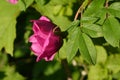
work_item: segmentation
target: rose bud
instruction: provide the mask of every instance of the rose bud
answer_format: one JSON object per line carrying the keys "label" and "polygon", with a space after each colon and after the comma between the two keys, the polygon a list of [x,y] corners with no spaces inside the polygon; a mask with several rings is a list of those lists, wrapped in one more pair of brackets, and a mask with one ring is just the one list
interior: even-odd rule
{"label": "rose bud", "polygon": [[37,57],[36,61],[38,62],[39,61],[42,59],[45,59],[45,61],[52,61],[54,57],[56,52],[59,50],[63,43],[63,42],[62,38],[58,35],[57,35],[53,32],[60,32],[60,28],[58,27],[56,27],[56,25],[50,21],[47,17],[43,16],[38,20],[32,20],[33,24],[33,30],[34,34],[29,38],[29,42],[30,42],[32,43],[31,48],[31,49]]}

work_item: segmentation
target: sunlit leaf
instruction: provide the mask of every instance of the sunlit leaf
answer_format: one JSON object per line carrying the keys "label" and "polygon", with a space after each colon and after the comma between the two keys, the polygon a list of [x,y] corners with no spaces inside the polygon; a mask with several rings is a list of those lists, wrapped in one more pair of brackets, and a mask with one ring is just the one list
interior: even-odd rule
{"label": "sunlit leaf", "polygon": [[32,4],[34,0],[18,0],[18,4],[16,5],[19,5],[20,10],[24,10],[24,11]]}
{"label": "sunlit leaf", "polygon": [[91,24],[97,21],[99,19],[96,17],[82,17],[81,19],[81,23],[86,24]]}
{"label": "sunlit leaf", "polygon": [[97,51],[97,63],[99,64],[100,63],[104,63],[102,64],[106,63],[107,57],[107,53],[104,47],[100,46],[95,46]]}
{"label": "sunlit leaf", "polygon": [[111,55],[109,56],[106,64],[108,65],[106,65],[108,69],[114,73],[116,73],[120,71],[120,62],[119,64],[120,60],[120,54],[114,54],[116,55]]}
{"label": "sunlit leaf", "polygon": [[77,27],[74,26],[70,28],[68,36],[67,49],[68,47],[67,52],[68,56],[67,54],[67,60],[69,61],[73,60],[72,59],[76,54],[78,50],[79,47],[79,50],[83,58],[88,62],[94,64],[96,63],[96,51],[93,43],[92,42],[92,41],[86,34],[82,33],[80,27],[75,26]]}
{"label": "sunlit leaf", "polygon": [[67,58],[68,62],[70,62],[76,54],[78,50],[79,45],[79,41],[80,31],[79,27],[75,27],[71,32],[72,32],[69,39],[67,43]]}
{"label": "sunlit leaf", "polygon": [[120,18],[120,10],[114,10],[116,9],[109,8],[108,11],[109,13],[116,17]]}
{"label": "sunlit leaf", "polygon": [[93,0],[89,5],[85,12],[84,12],[83,16],[92,16],[102,8],[103,8],[105,1],[106,0]]}
{"label": "sunlit leaf", "polygon": [[120,46],[119,42],[120,44],[120,25],[118,21],[116,21],[118,20],[111,16],[109,17],[108,17],[103,25],[103,33],[104,37],[108,43],[109,43],[113,46],[115,47],[119,47]]}
{"label": "sunlit leaf", "polygon": [[114,16],[120,18],[120,2],[115,2],[113,3],[112,3],[108,9],[108,12]]}
{"label": "sunlit leaf", "polygon": [[[104,6],[105,0],[99,0],[101,1],[97,0],[94,0],[92,1],[91,2],[88,6],[84,12],[82,16],[84,17],[82,18],[87,17],[89,17],[89,21],[88,19],[87,23],[91,22],[93,23],[96,22],[94,23],[98,22],[96,23],[102,25],[106,17],[106,9],[104,9]],[[95,19],[96,19],[96,20],[95,21]],[[84,24],[84,23],[83,22],[83,24]]]}
{"label": "sunlit leaf", "polygon": [[90,69],[88,73],[88,80],[107,80],[108,78],[108,72],[107,68],[102,67],[102,66],[98,64],[94,66],[90,66]]}
{"label": "sunlit leaf", "polygon": [[120,12],[120,2],[115,2],[111,4],[110,7],[111,8],[117,10],[119,10]]}
{"label": "sunlit leaf", "polygon": [[99,18],[97,22],[96,23],[96,24],[103,25],[104,21],[105,21],[107,12],[106,8],[103,8],[99,10],[95,15],[95,17]]}
{"label": "sunlit leaf", "polygon": [[0,10],[1,14],[0,12],[0,19],[1,17],[0,22],[0,50],[3,48],[5,48],[6,52],[12,55],[13,53],[13,46],[14,40],[16,36],[16,28],[15,30],[16,22],[16,17],[17,17],[19,13],[19,9],[16,5],[12,5],[6,2],[4,1],[6,0],[2,0],[0,3],[0,7],[1,5]]}
{"label": "sunlit leaf", "polygon": [[102,28],[101,26],[94,24],[85,24],[85,26],[84,24],[82,28],[81,28],[83,32],[89,35],[94,38],[101,37],[103,37]]}
{"label": "sunlit leaf", "polygon": [[87,62],[94,64],[96,64],[96,58],[97,54],[96,56],[96,50],[94,45],[92,41],[89,36],[88,36],[84,33],[82,33],[78,36],[80,36],[79,39],[79,49],[82,56]]}
{"label": "sunlit leaf", "polygon": [[[74,31],[74,27],[75,29],[80,23],[80,21],[78,20],[73,21],[68,27],[67,27],[65,32],[64,32],[63,36],[66,35],[67,37],[66,39],[65,37],[64,43],[62,47],[59,52],[59,57],[63,59],[67,57],[67,53],[66,50],[68,47],[69,42],[68,44],[67,42],[67,38],[72,38],[72,33],[70,32]],[[69,53],[68,56],[69,58]],[[73,55],[72,57],[74,57]],[[71,57],[71,59],[72,59],[72,58]]]}

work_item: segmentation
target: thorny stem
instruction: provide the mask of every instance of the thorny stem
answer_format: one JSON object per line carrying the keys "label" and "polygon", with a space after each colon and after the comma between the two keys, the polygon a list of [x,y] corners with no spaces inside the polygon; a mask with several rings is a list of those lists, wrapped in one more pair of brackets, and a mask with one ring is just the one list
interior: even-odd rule
{"label": "thorny stem", "polygon": [[76,13],[75,18],[74,16],[74,20],[78,20],[77,19],[80,13],[84,12],[83,11],[86,7],[91,1],[92,0],[85,0],[79,8],[77,12]]}
{"label": "thorny stem", "polygon": [[70,72],[67,60],[65,59],[64,58],[61,62],[64,68],[67,75],[67,80],[72,80],[71,72]]}

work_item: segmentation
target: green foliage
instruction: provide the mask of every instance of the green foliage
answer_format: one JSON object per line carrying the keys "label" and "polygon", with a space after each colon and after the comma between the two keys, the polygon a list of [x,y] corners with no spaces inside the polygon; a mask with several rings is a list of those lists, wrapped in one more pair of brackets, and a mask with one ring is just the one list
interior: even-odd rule
{"label": "green foliage", "polygon": [[99,63],[102,64],[100,63],[104,64],[105,64],[105,63],[107,59],[107,53],[104,47],[100,46],[97,45],[96,47],[95,45],[97,53],[97,58],[96,63]]}
{"label": "green foliage", "polygon": [[[72,15],[71,5],[72,7],[71,3],[69,3],[64,0],[60,1],[61,2],[54,0],[49,1],[47,2],[46,0],[46,2],[42,0],[35,0],[37,4],[33,5],[37,11],[38,11],[43,15],[47,16],[55,23],[59,26],[60,26],[61,29],[64,30],[66,29],[64,28],[70,24],[70,21],[67,17],[68,15],[69,17],[71,13]],[[47,4],[44,4],[45,3]],[[65,15],[67,16],[64,16]]]}
{"label": "green foliage", "polygon": [[120,18],[120,2],[114,2],[116,3],[112,3],[108,9],[108,12],[114,16]]}
{"label": "green foliage", "polygon": [[[72,34],[71,34],[69,39],[67,43],[67,48],[68,48],[67,51],[68,55],[67,53],[67,58],[68,62],[70,62],[76,54],[78,50],[79,44],[81,44],[77,42],[79,42],[79,37],[81,36],[77,34],[80,34],[80,29],[77,27],[76,27],[72,30]],[[69,46],[70,47],[68,47],[68,46]]]}
{"label": "green foliage", "polygon": [[[5,48],[6,52],[12,55],[13,55],[13,48],[14,40],[16,36],[16,28],[15,30],[16,22],[16,17],[18,16],[19,12],[19,10],[17,6],[9,4],[10,3],[7,3],[3,0],[0,2],[0,7],[1,5],[0,9],[0,13],[1,11],[0,16],[1,20],[0,21],[0,50],[3,48]],[[10,12],[7,11],[10,10]],[[4,8],[6,9],[3,9]]]}
{"label": "green foliage", "polygon": [[103,33],[106,40],[107,42],[108,40],[108,44],[109,42],[112,46],[116,47],[119,47],[120,45],[120,33],[119,35],[120,29],[120,25],[118,21],[116,21],[118,20],[113,17],[111,15],[110,18],[109,16],[103,25]]}
{"label": "green foliage", "polygon": [[[69,28],[68,29],[68,35],[69,33],[68,40],[66,46],[67,51],[66,49],[67,56],[67,59],[69,63],[76,54],[77,53],[79,44],[77,43],[79,39],[78,40],[79,36],[80,35],[76,35],[79,33],[79,28],[77,28],[79,24],[79,21],[77,20],[73,22],[72,22]],[[78,29],[78,30],[77,31],[77,29]],[[72,33],[71,34],[71,32],[72,32]],[[68,46],[69,46],[69,47],[68,48]]]}
{"label": "green foliage", "polygon": [[33,2],[35,0],[19,0],[18,5],[20,9],[21,10],[25,11]]}
{"label": "green foliage", "polygon": [[14,80],[18,79],[19,80],[24,80],[26,79],[17,72],[16,73],[14,69],[16,68],[7,66],[5,70],[7,72],[5,73],[6,77],[2,80],[12,80],[10,79]]}
{"label": "green foliage", "polygon": [[96,50],[94,44],[93,44],[91,39],[90,38],[90,37],[83,33],[80,35],[80,37],[79,42],[80,40],[79,47],[81,54],[85,60],[89,62],[89,63],[96,64]]}
{"label": "green foliage", "polygon": [[114,73],[116,73],[120,71],[120,62],[119,64],[120,58],[120,54],[116,54],[114,55],[110,55],[108,58],[107,64],[107,68],[113,72]]}
{"label": "green foliage", "polygon": [[[0,5],[0,42],[0,80],[55,80],[67,80],[68,76],[72,76],[73,80],[120,80],[120,24],[120,0],[18,0],[18,4],[11,4],[5,0],[1,0]],[[58,52],[54,60],[50,62],[46,62],[42,60],[36,64],[35,59],[36,58],[33,54],[30,49],[30,45],[28,41],[29,36],[33,33],[32,29],[32,25],[30,20],[40,19],[38,18],[43,15],[51,19],[51,21],[61,28],[61,35],[64,41],[63,45]],[[74,20],[75,15],[77,16],[77,20]],[[79,8],[78,17],[76,14]]]}
{"label": "green foliage", "polygon": [[[0,54],[0,60],[1,58],[0,63],[0,80],[12,80],[10,79],[14,80],[18,79],[19,80],[25,80],[25,78],[17,72],[15,70],[15,66],[11,66],[7,64],[8,62],[7,58],[8,58],[6,54]],[[3,66],[3,64],[4,64],[4,65]]]}
{"label": "green foliage", "polygon": [[113,77],[115,79],[120,80],[120,75],[119,77],[120,73],[119,71],[118,73],[114,74]]}
{"label": "green foliage", "polygon": [[84,13],[83,16],[90,16],[88,17],[93,16],[94,16],[95,12],[96,13],[101,9],[102,9],[105,2],[105,0],[99,0],[101,1],[97,0],[93,0],[92,2],[88,7]]}
{"label": "green foliage", "polygon": [[[96,65],[94,66],[90,66],[90,70],[88,76],[88,80],[106,80],[108,76],[108,74],[106,73],[108,73],[107,69],[104,68],[100,65]],[[94,77],[93,78],[93,76],[94,76]]]}
{"label": "green foliage", "polygon": [[103,34],[102,29],[99,25],[93,24],[85,24],[84,26],[83,24],[82,31],[87,34],[93,38],[103,37]]}
{"label": "green foliage", "polygon": [[60,50],[59,51],[58,55],[60,59],[66,59],[67,56],[66,51],[67,46],[66,41],[66,40],[63,41],[64,43]]}

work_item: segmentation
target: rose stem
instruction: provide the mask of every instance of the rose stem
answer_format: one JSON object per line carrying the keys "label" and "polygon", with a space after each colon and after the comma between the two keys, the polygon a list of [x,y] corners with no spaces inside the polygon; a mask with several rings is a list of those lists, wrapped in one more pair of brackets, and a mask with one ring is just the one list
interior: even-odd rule
{"label": "rose stem", "polygon": [[78,20],[77,19],[79,15],[86,7],[91,1],[92,0],[85,0],[79,8],[77,12],[76,13],[76,14],[74,18],[74,20]]}

